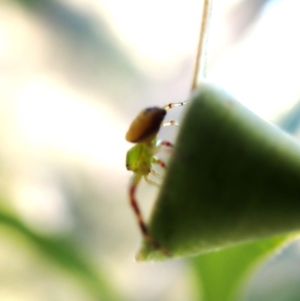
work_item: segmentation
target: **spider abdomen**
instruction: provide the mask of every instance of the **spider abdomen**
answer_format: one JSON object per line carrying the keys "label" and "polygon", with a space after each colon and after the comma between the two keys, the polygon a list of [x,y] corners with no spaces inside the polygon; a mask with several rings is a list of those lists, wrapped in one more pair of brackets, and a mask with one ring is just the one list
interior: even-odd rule
{"label": "spider abdomen", "polygon": [[164,108],[156,107],[150,107],[140,112],[136,118],[132,122],[126,134],[126,141],[134,143],[144,143],[151,142],[156,136],[160,128],[162,122],[166,114],[166,110]]}

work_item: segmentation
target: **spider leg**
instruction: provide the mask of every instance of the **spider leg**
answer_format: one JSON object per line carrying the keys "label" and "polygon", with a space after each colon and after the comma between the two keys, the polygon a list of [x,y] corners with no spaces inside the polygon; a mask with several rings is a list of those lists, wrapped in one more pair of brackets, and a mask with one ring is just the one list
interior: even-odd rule
{"label": "spider leg", "polygon": [[171,142],[164,140],[157,140],[156,145],[157,148],[161,147],[159,146],[164,146],[172,148],[174,147],[174,143],[173,145]]}
{"label": "spider leg", "polygon": [[[159,186],[161,185],[156,182],[150,179],[149,178],[146,174],[144,177],[144,178],[146,182],[157,187],[161,187]],[[157,176],[155,175],[159,173],[156,173],[153,169],[152,171],[152,168],[150,172],[154,175]]]}
{"label": "spider leg", "polygon": [[182,106],[186,105],[188,102],[189,101],[183,101],[185,102],[174,103],[170,103],[164,106],[164,109],[167,110],[171,109],[175,107]]}
{"label": "spider leg", "polygon": [[154,175],[156,177],[161,179],[162,177],[162,175],[157,172],[153,169],[151,167],[150,173]]}
{"label": "spider leg", "polygon": [[143,174],[139,173],[135,173],[137,174],[134,174],[130,185],[129,194],[130,204],[132,208],[133,209],[138,223],[142,234],[145,240],[146,240],[156,249],[160,250],[164,255],[169,256],[170,256],[169,252],[160,245],[151,235],[145,223],[141,212],[136,199],[135,196],[137,187],[143,175]]}
{"label": "spider leg", "polygon": [[[155,186],[160,187],[161,185],[154,181],[150,179],[149,179],[148,175],[145,175],[144,178],[148,183]],[[160,166],[166,166],[164,162],[154,157],[152,159],[152,163],[154,164],[158,164]],[[151,174],[160,179],[164,178],[163,177],[160,173],[156,172],[152,167],[150,170],[150,172]],[[167,143],[169,143],[168,141]]]}
{"label": "spider leg", "polygon": [[[166,169],[166,164],[161,160],[157,158],[153,157],[151,162],[152,164],[156,164],[160,166],[161,168]],[[150,173],[154,175],[156,177],[161,179],[164,177],[159,173],[155,171],[155,170],[151,168],[150,171]],[[160,187],[160,185],[154,181],[151,180],[147,177],[149,176],[144,176],[145,180],[149,183],[154,185]],[[168,142],[167,142],[168,144],[170,143]]]}
{"label": "spider leg", "polygon": [[166,169],[166,164],[164,163],[165,162],[155,157],[152,158],[152,163],[155,164],[159,165],[161,168]]}
{"label": "spider leg", "polygon": [[173,125],[179,126],[180,124],[174,120],[172,120],[170,121],[164,122],[160,125],[163,126],[175,126]]}
{"label": "spider leg", "polygon": [[[189,102],[187,101],[183,101],[185,102],[174,103],[170,103],[164,106],[163,108],[166,110],[172,109],[172,108],[186,105]],[[170,121],[164,122],[160,125],[163,126],[174,126],[174,125],[178,126],[181,125],[174,120],[172,120]]]}
{"label": "spider leg", "polygon": [[[157,154],[161,149],[163,145],[164,146],[163,151],[165,151],[167,153],[172,153],[172,150],[174,146],[174,144],[168,141],[164,140],[157,140],[155,146],[154,148],[153,146],[153,155]],[[156,161],[152,161],[153,164],[157,164]]]}

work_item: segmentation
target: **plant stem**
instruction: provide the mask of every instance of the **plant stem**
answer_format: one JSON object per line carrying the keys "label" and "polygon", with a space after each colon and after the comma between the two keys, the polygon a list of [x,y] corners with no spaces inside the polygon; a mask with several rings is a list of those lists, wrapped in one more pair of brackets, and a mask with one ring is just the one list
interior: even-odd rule
{"label": "plant stem", "polygon": [[205,61],[206,56],[207,40],[208,31],[209,27],[209,23],[211,16],[211,14],[212,0],[204,0],[203,2],[202,19],[201,17],[200,30],[199,41],[198,45],[195,65],[191,90],[192,92],[197,86],[197,81],[198,75],[199,73],[201,78],[205,77],[206,59]]}

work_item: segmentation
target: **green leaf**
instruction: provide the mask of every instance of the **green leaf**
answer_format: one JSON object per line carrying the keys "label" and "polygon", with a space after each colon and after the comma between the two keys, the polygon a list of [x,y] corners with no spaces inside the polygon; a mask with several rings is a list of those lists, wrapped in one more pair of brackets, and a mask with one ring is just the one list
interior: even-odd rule
{"label": "green leaf", "polygon": [[[194,255],[233,245],[300,230],[300,148],[298,143],[291,137],[273,125],[261,119],[232,98],[228,93],[205,82],[193,94],[172,155],[163,185],[153,211],[149,226],[152,236],[175,257]],[[164,259],[164,255],[145,242],[138,256],[139,260]]]}
{"label": "green leaf", "polygon": [[256,266],[268,255],[281,245],[287,238],[287,236],[278,236],[232,247],[213,252],[196,257],[190,260],[190,265],[196,281],[195,289],[204,301],[230,301],[235,300],[243,283]]}
{"label": "green leaf", "polygon": [[122,300],[125,298],[120,298],[113,288],[109,284],[109,280],[106,276],[102,275],[99,269],[95,269],[88,259],[78,252],[75,246],[70,245],[67,241],[62,241],[56,238],[44,236],[34,232],[16,217],[9,213],[0,210],[0,226],[4,226],[8,227],[16,233],[23,235],[27,241],[34,245],[49,261],[60,266],[78,280],[82,287],[86,289],[95,300],[109,300],[113,301]]}

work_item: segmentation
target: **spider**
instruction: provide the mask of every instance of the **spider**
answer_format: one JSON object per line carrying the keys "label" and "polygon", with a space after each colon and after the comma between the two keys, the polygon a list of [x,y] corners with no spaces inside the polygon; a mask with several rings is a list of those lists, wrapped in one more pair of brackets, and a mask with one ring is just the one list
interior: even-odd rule
{"label": "spider", "polygon": [[171,103],[163,107],[151,107],[141,111],[131,124],[126,135],[126,140],[136,144],[127,152],[126,159],[126,168],[134,173],[130,184],[129,193],[130,204],[134,212],[142,234],[145,240],[152,244],[154,248],[159,250],[166,255],[170,253],[158,243],[151,235],[147,227],[135,197],[137,187],[143,177],[150,185],[160,186],[154,181],[148,178],[149,174],[152,174],[157,177],[161,178],[160,174],[155,171],[152,167],[152,165],[157,165],[166,170],[166,164],[161,160],[155,157],[161,146],[172,148],[173,144],[165,140],[161,141],[157,139],[158,132],[161,126],[166,126],[179,125],[176,121],[163,122],[165,116],[168,110],[176,107],[185,105],[188,102],[182,102],[178,103]]}

